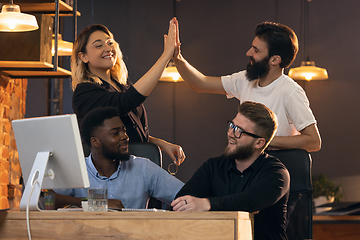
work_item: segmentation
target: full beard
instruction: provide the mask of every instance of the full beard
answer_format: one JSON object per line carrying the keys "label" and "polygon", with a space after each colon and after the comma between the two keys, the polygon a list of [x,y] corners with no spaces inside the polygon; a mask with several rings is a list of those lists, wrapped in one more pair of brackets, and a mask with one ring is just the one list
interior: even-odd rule
{"label": "full beard", "polygon": [[246,145],[241,146],[237,146],[233,151],[230,150],[230,146],[229,145],[225,148],[224,153],[224,155],[230,158],[233,158],[240,161],[248,159],[251,155],[252,156],[255,151],[253,144],[255,140],[250,143]]}
{"label": "full beard", "polygon": [[258,62],[257,62],[251,57],[249,58],[252,60],[253,64],[251,64],[251,61],[248,63],[246,69],[247,69],[246,76],[249,81],[251,81],[264,77],[268,74],[270,69],[269,62],[270,57],[267,57],[262,60]]}
{"label": "full beard", "polygon": [[103,145],[102,152],[103,156],[107,159],[114,161],[128,161],[130,158],[130,153],[128,151],[124,153],[120,152],[120,150],[117,152],[110,151],[110,150]]}

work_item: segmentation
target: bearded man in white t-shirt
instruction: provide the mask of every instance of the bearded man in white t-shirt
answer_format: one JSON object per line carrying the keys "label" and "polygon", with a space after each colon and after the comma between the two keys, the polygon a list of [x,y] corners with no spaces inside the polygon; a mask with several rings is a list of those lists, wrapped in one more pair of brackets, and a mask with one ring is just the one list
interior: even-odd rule
{"label": "bearded man in white t-shirt", "polygon": [[[246,54],[250,59],[246,70],[238,72],[228,76],[216,77],[205,76],[186,61],[181,54],[179,46],[174,55],[173,60],[180,74],[187,84],[196,91],[209,93],[226,94],[228,98],[236,97],[241,103],[245,101],[252,101],[262,103],[272,110],[277,115],[279,127],[276,135],[268,147],[276,149],[292,149],[297,148],[304,149],[310,152],[318,151],[321,147],[321,138],[317,127],[315,118],[309,106],[309,102],[303,89],[293,80],[283,73],[285,68],[289,67],[296,57],[298,50],[298,41],[296,35],[293,30],[286,26],[278,23],[265,22],[257,25],[255,32],[255,37],[250,48]],[[177,29],[177,33],[179,33],[178,24],[176,21]]]}

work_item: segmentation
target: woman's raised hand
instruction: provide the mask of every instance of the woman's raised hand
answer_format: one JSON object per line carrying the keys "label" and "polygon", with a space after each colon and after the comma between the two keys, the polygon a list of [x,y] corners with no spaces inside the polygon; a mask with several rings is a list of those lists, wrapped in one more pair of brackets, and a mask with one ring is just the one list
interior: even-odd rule
{"label": "woman's raised hand", "polygon": [[177,21],[175,16],[170,22],[169,26],[168,33],[167,35],[164,35],[164,55],[168,58],[166,59],[170,59],[173,57],[175,49],[179,46],[180,46],[180,44],[177,37]]}

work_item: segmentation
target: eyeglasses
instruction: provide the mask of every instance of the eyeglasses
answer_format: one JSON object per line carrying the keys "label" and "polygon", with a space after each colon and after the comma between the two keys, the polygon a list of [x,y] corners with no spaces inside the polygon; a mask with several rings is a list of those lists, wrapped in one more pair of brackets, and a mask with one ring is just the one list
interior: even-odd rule
{"label": "eyeglasses", "polygon": [[240,127],[235,125],[232,121],[229,120],[227,123],[227,131],[229,131],[230,127],[233,131],[233,133],[236,138],[240,138],[243,133],[248,135],[254,138],[263,138],[259,136],[245,131],[240,128]]}

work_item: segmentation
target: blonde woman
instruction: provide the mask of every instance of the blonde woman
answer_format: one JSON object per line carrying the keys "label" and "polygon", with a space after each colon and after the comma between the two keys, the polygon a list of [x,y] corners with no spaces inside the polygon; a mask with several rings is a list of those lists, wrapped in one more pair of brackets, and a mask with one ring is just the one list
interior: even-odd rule
{"label": "blonde woman", "polygon": [[114,39],[113,35],[105,26],[98,24],[91,25],[82,30],[74,44],[71,62],[72,80],[72,85],[74,92],[72,102],[73,109],[80,123],[83,117],[91,110],[98,107],[111,106],[115,107],[119,110],[122,120],[126,127],[127,133],[131,142],[151,142],[157,144],[178,166],[185,159],[185,155],[181,147],[149,135],[147,116],[143,103],[157,83],[168,62],[174,54],[175,48],[179,45],[176,41],[176,29],[175,22],[175,18],[170,21],[168,35],[164,35],[164,48],[163,53],[151,69],[134,84],[127,81],[128,74],[119,45]]}

